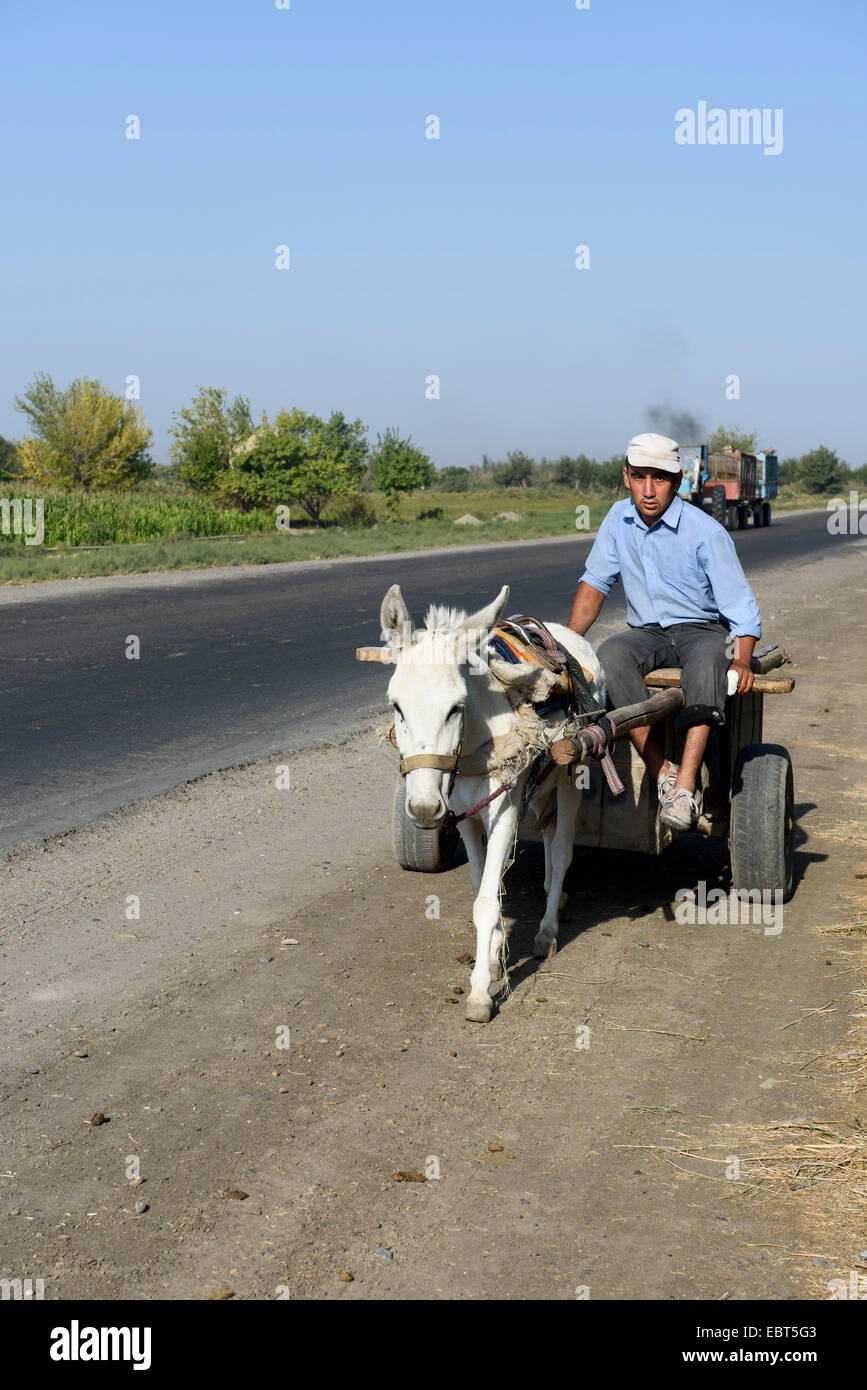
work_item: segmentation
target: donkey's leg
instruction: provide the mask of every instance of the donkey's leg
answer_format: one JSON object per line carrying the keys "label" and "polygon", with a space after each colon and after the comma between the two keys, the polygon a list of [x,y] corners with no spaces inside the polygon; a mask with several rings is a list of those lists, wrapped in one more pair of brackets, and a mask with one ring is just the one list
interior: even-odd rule
{"label": "donkey's leg", "polygon": [[534,942],[534,953],[539,959],[551,956],[556,953],[559,924],[559,913],[566,901],[566,896],[562,892],[563,881],[572,859],[574,827],[580,800],[580,796],[564,775],[558,785],[556,822],[551,842],[551,871],[547,891],[546,909]]}
{"label": "donkey's leg", "polygon": [[469,864],[471,878],[474,894],[478,894],[481,884],[485,861],[484,838],[484,828],[476,816],[467,818],[458,824],[458,829],[466,851]]}
{"label": "donkey's leg", "polygon": [[498,923],[495,927],[491,937],[489,956],[490,980],[496,983],[502,979],[504,972],[504,945],[505,937],[503,929]]}
{"label": "donkey's leg", "polygon": [[[485,862],[484,827],[473,816],[460,823],[458,828],[466,848],[474,894],[479,893]],[[503,932],[498,925],[492,935],[490,951],[490,972],[492,981],[501,980],[503,973],[502,958]]]}
{"label": "donkey's leg", "polygon": [[551,877],[551,858],[552,844],[554,832],[554,825],[550,823],[542,830],[542,834],[544,853],[544,889],[546,896],[549,892]]}
{"label": "donkey's leg", "polygon": [[474,903],[473,915],[477,938],[475,965],[470,978],[471,989],[467,1001],[465,1016],[469,1021],[486,1022],[491,1018],[492,1000],[489,991],[491,980],[491,955],[495,934],[499,930],[500,914],[499,890],[503,872],[511,854],[517,823],[517,809],[509,804],[500,811],[489,831],[486,858],[479,892]]}

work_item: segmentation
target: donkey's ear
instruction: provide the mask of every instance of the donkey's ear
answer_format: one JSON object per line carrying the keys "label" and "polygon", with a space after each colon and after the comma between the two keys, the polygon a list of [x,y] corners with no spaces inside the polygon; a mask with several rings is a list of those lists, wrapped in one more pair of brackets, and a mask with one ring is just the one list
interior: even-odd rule
{"label": "donkey's ear", "polygon": [[461,625],[461,629],[482,632],[488,632],[496,625],[509,599],[510,589],[508,585],[504,585],[495,600],[490,604],[467,617]]}
{"label": "donkey's ear", "polygon": [[396,648],[410,645],[412,637],[412,623],[404,600],[399,585],[395,584],[387,592],[382,603],[380,617],[383,639]]}

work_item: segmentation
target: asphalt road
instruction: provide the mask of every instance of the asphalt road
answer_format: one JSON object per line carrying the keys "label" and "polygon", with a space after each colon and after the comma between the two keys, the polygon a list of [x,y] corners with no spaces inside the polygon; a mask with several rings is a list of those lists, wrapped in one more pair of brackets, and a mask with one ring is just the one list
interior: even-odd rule
{"label": "asphalt road", "polygon": [[[383,670],[354,662],[355,646],[378,641],[380,600],[390,584],[399,581],[416,622],[433,599],[472,609],[492,598],[504,581],[512,585],[509,608],[564,622],[591,541],[557,539],[553,541],[424,553],[395,557],[190,575],[88,581],[82,592],[58,594],[55,586],[37,586],[26,596],[0,593],[4,636],[1,698],[4,795],[0,845],[17,846],[74,828],[120,807],[206,773],[276,752],[285,753],[345,739],[384,705]],[[773,564],[794,567],[817,561],[847,540],[827,535],[825,512],[780,517],[769,530],[739,532],[734,538],[748,577]],[[623,622],[623,597],[612,595],[602,612],[606,627]],[[140,638],[140,659],[127,659],[127,638]]]}

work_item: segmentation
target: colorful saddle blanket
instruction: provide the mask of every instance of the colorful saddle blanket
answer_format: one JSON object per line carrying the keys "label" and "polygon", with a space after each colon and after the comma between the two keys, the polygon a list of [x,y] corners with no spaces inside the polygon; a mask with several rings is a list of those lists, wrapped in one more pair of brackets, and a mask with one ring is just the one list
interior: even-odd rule
{"label": "colorful saddle blanket", "polygon": [[[542,667],[551,673],[555,683],[551,694],[545,702],[534,706],[541,715],[560,708],[569,709],[575,703],[573,681],[569,671],[567,654],[562,651],[544,625],[531,618],[516,615],[499,623],[491,635],[489,646],[499,657],[513,664],[528,662]],[[587,683],[592,682],[593,674],[581,668]]]}

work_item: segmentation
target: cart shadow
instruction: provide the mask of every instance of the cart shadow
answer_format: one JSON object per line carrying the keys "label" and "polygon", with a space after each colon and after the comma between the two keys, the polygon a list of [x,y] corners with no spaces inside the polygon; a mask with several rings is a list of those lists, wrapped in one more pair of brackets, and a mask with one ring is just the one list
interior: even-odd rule
{"label": "cart shadow", "polygon": [[793,885],[792,898],[796,895],[798,888],[811,864],[827,862],[829,855],[809,850],[804,847],[810,843],[810,834],[801,824],[802,818],[810,811],[818,809],[817,803],[805,802],[794,804],[793,863]]}
{"label": "cart shadow", "polygon": [[[731,885],[729,857],[725,841],[684,833],[658,857],[613,849],[583,849],[577,847],[563,887],[570,899],[561,913],[557,954],[562,953],[590,929],[604,929],[610,922],[640,921],[661,911],[666,921],[674,924],[677,893],[695,889],[703,881],[707,893],[719,888],[728,895]],[[544,909],[544,853],[540,843],[519,843],[514,863],[507,876],[503,908],[508,930],[509,986],[514,989],[547,965],[533,956],[533,943]],[[809,802],[795,806],[794,857],[794,894],[811,864],[824,861],[828,856],[805,849],[810,835],[799,824],[800,817],[814,807]]]}

